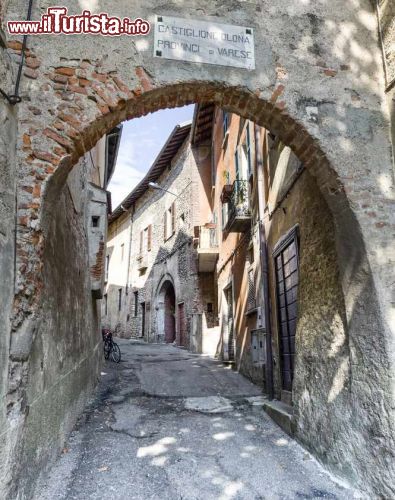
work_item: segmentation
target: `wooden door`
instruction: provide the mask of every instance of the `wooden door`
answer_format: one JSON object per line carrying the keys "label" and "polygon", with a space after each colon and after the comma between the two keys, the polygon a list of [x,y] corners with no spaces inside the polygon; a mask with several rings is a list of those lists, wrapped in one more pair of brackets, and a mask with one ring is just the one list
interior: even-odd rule
{"label": "wooden door", "polygon": [[233,307],[233,287],[229,286],[226,290],[227,310],[227,317],[228,339],[228,357],[229,361],[234,361],[235,357],[235,345],[234,330]]}
{"label": "wooden door", "polygon": [[275,263],[277,298],[278,317],[280,344],[280,352],[282,383],[283,390],[288,391],[292,391],[292,385],[294,372],[295,352],[295,341],[297,318],[297,296],[299,275],[298,266],[298,254],[296,234],[294,232],[281,246],[274,254]]}
{"label": "wooden door", "polygon": [[141,337],[144,337],[145,335],[145,327],[146,323],[145,319],[146,317],[146,313],[145,302],[141,303],[141,312],[142,316],[141,331]]}
{"label": "wooden door", "polygon": [[184,303],[180,303],[179,305],[178,303],[178,317],[179,339],[179,345],[182,346],[187,347],[186,344],[186,325],[185,310]]}

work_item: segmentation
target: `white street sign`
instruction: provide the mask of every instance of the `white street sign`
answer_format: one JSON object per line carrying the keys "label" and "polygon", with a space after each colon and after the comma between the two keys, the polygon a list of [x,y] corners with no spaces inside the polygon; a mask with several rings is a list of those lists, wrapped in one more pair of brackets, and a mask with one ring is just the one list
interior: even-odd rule
{"label": "white street sign", "polygon": [[154,57],[197,63],[203,63],[240,68],[251,70],[255,69],[254,35],[252,28],[207,22],[163,16],[156,16],[154,44]]}

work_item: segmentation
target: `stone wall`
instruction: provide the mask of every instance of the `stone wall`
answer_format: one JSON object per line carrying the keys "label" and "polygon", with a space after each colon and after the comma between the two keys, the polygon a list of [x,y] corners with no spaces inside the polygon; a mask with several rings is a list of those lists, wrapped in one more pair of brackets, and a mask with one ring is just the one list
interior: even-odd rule
{"label": "stone wall", "polygon": [[[136,203],[133,218],[133,234],[131,254],[130,279],[131,289],[139,292],[139,303],[150,303],[150,311],[147,320],[146,338],[150,341],[158,341],[157,306],[159,288],[166,276],[173,282],[176,296],[176,315],[178,303],[184,302],[187,331],[190,331],[192,313],[203,312],[198,283],[197,254],[192,244],[195,225],[199,224],[203,205],[192,202],[204,198],[206,194],[200,186],[198,164],[188,138],[171,163],[171,168],[165,171],[157,181],[159,185],[171,193],[148,190]],[[140,232],[152,225],[152,249],[148,253],[144,247],[144,257],[147,261],[147,268],[143,274],[139,269],[140,245]],[[175,232],[165,242],[164,237],[164,214],[174,203],[175,211]],[[133,294],[130,294],[130,320],[132,335],[140,337],[141,327],[141,310],[139,305],[138,316],[134,316]],[[189,338],[185,346],[189,347]],[[178,322],[176,326],[178,332]]]}
{"label": "stone wall", "polygon": [[90,275],[84,271],[89,268],[89,258],[85,228],[85,221],[74,209],[68,188],[64,187],[53,211],[53,218],[47,230],[46,265],[44,269],[44,286],[39,311],[30,327],[34,329],[28,368],[29,378],[26,403],[27,408],[22,451],[17,464],[14,464],[14,475],[19,473],[19,481],[14,486],[14,493],[29,495],[38,471],[53,460],[62,447],[78,416],[82,411],[99,377],[102,354],[102,346],[96,300],[92,298]]}
{"label": "stone wall", "polygon": [[[149,341],[158,341],[161,328],[158,324],[158,295],[165,276],[171,281],[175,289],[176,301],[176,329],[179,333],[177,313],[178,303],[184,303],[187,333],[191,330],[192,315],[199,314],[203,315],[202,332],[205,348],[215,352],[215,347],[216,307],[213,273],[205,276],[198,273],[197,254],[193,241],[196,226],[208,222],[211,216],[207,185],[211,179],[210,156],[210,147],[192,147],[188,138],[172,160],[170,165],[157,180],[160,186],[168,192],[149,189],[136,201],[131,209],[110,224],[107,251],[110,258],[109,276],[106,289],[107,297],[107,314],[103,318],[103,323],[113,329],[122,337],[144,337]],[[164,240],[164,213],[174,204],[175,210],[175,233],[170,235],[170,218],[167,223],[168,237]],[[140,237],[151,225],[151,250],[147,246],[147,233],[143,238],[143,253],[140,248]],[[143,304],[146,311],[144,333],[142,329],[142,310]],[[121,288],[123,299],[120,312],[118,299]],[[121,259],[121,245],[124,245],[125,259]],[[213,308],[212,312],[207,312],[207,303],[211,303]],[[185,341],[185,347],[191,347],[188,337]],[[203,349],[203,338],[199,342],[199,350]],[[209,339],[204,337],[211,334],[215,336]],[[135,293],[138,297],[136,308]]]}
{"label": "stone wall", "polygon": [[[51,216],[46,222],[45,232],[48,243],[45,250],[45,265],[43,271],[43,287],[36,313],[22,328],[13,332],[11,348],[11,364],[12,384],[8,386],[8,400],[7,416],[9,425],[13,425],[10,447],[1,447],[8,456],[8,461],[2,469],[7,472],[0,489],[2,498],[30,497],[38,473],[56,457],[93,389],[98,377],[102,355],[99,327],[100,321],[96,301],[92,296],[90,274],[85,272],[89,267],[88,236],[90,227],[86,216],[90,214],[89,175],[83,160],[73,170],[66,184],[60,187],[57,199],[51,202]],[[21,384],[26,381],[26,389],[22,391]],[[28,359],[26,351],[31,352]]]}
{"label": "stone wall", "polygon": [[349,429],[340,423],[356,417],[353,410],[351,373],[350,342],[346,318],[344,299],[340,283],[333,223],[328,207],[320,195],[315,182],[305,170],[295,184],[267,227],[271,286],[274,370],[275,395],[281,400],[280,352],[278,327],[279,323],[276,293],[274,263],[272,255],[275,244],[298,224],[299,242],[299,266],[298,317],[296,339],[296,362],[292,394],[297,426],[296,435],[323,460],[336,468],[341,462],[343,474],[351,479],[355,477],[349,454],[339,446],[339,442],[347,442]]}
{"label": "stone wall", "polygon": [[[380,20],[381,34],[381,40],[386,72],[386,88],[392,127],[392,141],[395,145],[395,4],[390,0],[376,0],[378,5],[378,15]],[[393,147],[393,155],[394,153],[394,145]],[[394,173],[395,171],[395,164],[394,166]]]}
{"label": "stone wall", "polygon": [[[12,452],[13,442],[10,428],[18,419],[18,415],[9,419],[7,415],[7,408],[8,402],[7,395],[8,389],[9,353],[12,307],[14,291],[15,211],[16,196],[15,187],[15,164],[14,160],[17,130],[17,108],[10,107],[0,95],[0,277],[0,391],[0,497],[2,489],[6,491],[11,475],[12,460],[10,456]],[[0,87],[6,92],[10,92],[13,87],[13,80],[11,75],[9,58],[0,41]]]}
{"label": "stone wall", "polygon": [[[131,333],[130,324],[129,325],[130,315],[129,306],[130,298],[127,294],[132,293],[128,286],[129,283],[128,276],[130,264],[130,244],[132,235],[131,230],[131,216],[130,212],[125,212],[116,220],[109,225],[108,234],[108,240],[106,246],[106,253],[107,265],[105,295],[102,301],[102,321],[103,327],[109,328],[116,332],[117,336],[129,338]],[[121,301],[121,307],[119,307],[119,293],[120,289],[122,294]]]}

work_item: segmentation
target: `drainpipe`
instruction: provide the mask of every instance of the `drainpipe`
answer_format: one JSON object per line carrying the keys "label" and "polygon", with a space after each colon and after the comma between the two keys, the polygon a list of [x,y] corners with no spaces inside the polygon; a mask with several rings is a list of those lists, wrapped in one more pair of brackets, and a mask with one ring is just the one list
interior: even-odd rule
{"label": "drainpipe", "polygon": [[264,200],[265,186],[265,175],[262,152],[260,146],[261,133],[258,125],[254,124],[255,148],[257,179],[257,195],[258,201],[259,223],[260,260],[262,280],[263,308],[265,321],[266,341],[266,356],[265,371],[266,387],[270,401],[274,398],[273,375],[272,338],[270,315],[269,277],[268,255],[266,235],[264,221],[264,210],[265,204]]}

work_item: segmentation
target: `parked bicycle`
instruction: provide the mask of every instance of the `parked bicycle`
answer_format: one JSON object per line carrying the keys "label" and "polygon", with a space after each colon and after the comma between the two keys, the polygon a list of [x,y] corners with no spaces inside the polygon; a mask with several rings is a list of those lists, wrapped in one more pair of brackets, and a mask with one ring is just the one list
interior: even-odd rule
{"label": "parked bicycle", "polygon": [[113,336],[111,330],[107,329],[102,329],[103,344],[104,356],[106,360],[111,359],[113,362],[118,363],[121,361],[121,352],[119,347],[117,343],[113,341]]}

